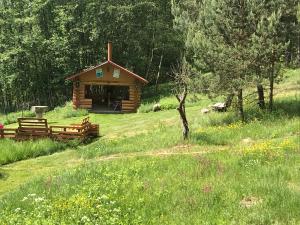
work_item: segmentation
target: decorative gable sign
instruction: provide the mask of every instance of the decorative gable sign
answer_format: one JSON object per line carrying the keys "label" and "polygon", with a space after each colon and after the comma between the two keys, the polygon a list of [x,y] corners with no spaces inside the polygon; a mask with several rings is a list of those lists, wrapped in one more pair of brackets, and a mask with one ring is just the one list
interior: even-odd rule
{"label": "decorative gable sign", "polygon": [[114,69],[113,74],[114,79],[115,78],[119,78],[120,76],[120,69]]}
{"label": "decorative gable sign", "polygon": [[98,78],[102,78],[104,75],[102,68],[100,68],[96,70],[96,77]]}

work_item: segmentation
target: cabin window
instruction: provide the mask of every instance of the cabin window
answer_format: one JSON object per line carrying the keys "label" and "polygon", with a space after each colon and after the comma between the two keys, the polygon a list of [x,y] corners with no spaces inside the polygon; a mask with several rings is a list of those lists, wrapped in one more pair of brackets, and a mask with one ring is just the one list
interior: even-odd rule
{"label": "cabin window", "polygon": [[102,68],[98,69],[96,71],[96,77],[98,78],[102,78],[104,75]]}
{"label": "cabin window", "polygon": [[120,76],[120,69],[114,69],[113,76],[115,78],[119,78]]}

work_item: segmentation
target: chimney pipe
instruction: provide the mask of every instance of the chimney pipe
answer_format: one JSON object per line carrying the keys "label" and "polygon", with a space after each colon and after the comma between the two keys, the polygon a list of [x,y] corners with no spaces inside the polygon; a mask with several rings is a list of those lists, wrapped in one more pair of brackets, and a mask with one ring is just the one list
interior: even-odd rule
{"label": "chimney pipe", "polygon": [[112,60],[112,43],[110,40],[108,43],[108,56],[107,60],[110,61]]}

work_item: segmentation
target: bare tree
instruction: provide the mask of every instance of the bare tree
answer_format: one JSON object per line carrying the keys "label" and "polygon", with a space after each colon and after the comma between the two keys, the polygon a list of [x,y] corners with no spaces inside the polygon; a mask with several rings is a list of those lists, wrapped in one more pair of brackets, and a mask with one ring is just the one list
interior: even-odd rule
{"label": "bare tree", "polygon": [[190,81],[190,73],[186,62],[184,58],[181,63],[178,64],[177,68],[173,68],[172,70],[172,74],[174,75],[175,82],[175,86],[174,91],[177,101],[178,99],[179,105],[177,109],[180,115],[181,123],[182,121],[183,135],[183,139],[187,139],[189,135],[189,125],[186,114],[185,105],[186,100],[188,93],[188,89]]}

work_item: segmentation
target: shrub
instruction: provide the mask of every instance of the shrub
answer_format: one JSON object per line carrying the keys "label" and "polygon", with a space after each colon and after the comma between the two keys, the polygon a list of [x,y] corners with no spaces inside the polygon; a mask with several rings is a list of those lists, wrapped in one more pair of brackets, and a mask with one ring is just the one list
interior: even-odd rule
{"label": "shrub", "polygon": [[53,141],[49,139],[38,140],[36,141],[16,142],[12,140],[6,139],[2,139],[4,140],[0,140],[0,147],[1,145],[0,154],[0,165],[2,165],[22,160],[30,158],[38,157],[40,156],[52,154],[56,152],[60,151],[70,146],[75,147],[79,143],[75,141],[73,142],[65,143]]}
{"label": "shrub", "polygon": [[85,116],[89,114],[87,110],[85,109],[76,109],[78,110],[73,109],[72,102],[67,102],[64,106],[60,106],[56,107],[53,111],[47,114],[49,117],[54,116],[52,117],[57,117],[57,115],[60,115],[61,118],[65,118],[80,117]]}
{"label": "shrub", "polygon": [[23,117],[34,117],[35,115],[35,113],[30,111],[24,111],[22,112],[18,112],[10,113],[6,115],[0,115],[0,122],[1,122],[5,125],[7,125],[11,124],[16,123],[18,118]]}

